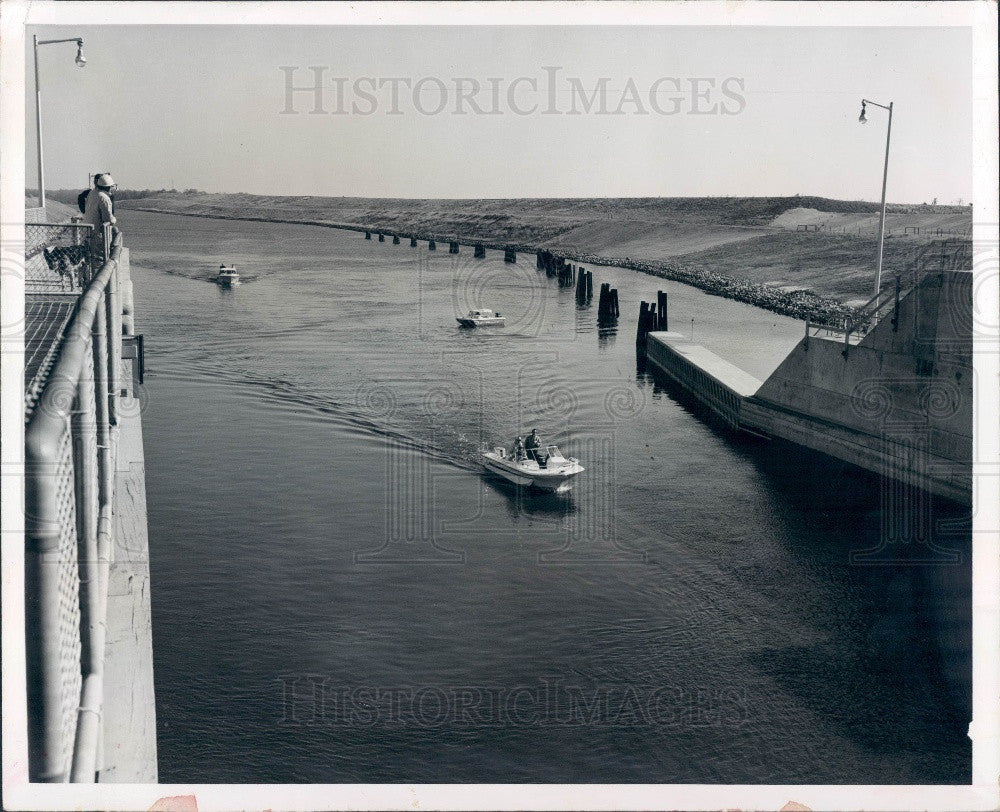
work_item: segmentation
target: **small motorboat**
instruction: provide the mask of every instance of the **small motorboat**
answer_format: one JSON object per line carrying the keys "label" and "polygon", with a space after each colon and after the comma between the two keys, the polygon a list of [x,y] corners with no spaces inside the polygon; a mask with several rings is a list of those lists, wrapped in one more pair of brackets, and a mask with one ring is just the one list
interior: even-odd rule
{"label": "small motorboat", "polygon": [[548,445],[543,453],[538,453],[534,456],[526,455],[517,459],[502,446],[492,447],[484,446],[482,453],[483,464],[490,471],[518,485],[535,487],[540,490],[552,492],[569,490],[572,486],[571,480],[585,470],[579,463],[577,459],[564,457],[556,445]]}
{"label": "small motorboat", "polygon": [[218,274],[215,280],[220,286],[230,288],[240,284],[240,279],[239,274],[234,266],[227,266],[223,263],[219,269]]}
{"label": "small motorboat", "polygon": [[505,318],[498,312],[487,309],[470,310],[466,317],[457,317],[457,321],[462,327],[505,326]]}

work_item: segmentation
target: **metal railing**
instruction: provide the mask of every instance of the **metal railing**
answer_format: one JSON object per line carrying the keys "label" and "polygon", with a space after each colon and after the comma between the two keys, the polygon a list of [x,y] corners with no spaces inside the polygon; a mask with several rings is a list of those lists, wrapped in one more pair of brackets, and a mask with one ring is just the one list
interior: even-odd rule
{"label": "metal railing", "polygon": [[106,231],[98,257],[104,260],[88,280],[58,347],[56,358],[25,431],[25,546],[26,643],[29,699],[29,774],[32,782],[96,781],[102,736],[103,674],[109,575],[113,544],[114,486],[117,446],[117,405],[123,336],[120,288],[131,287],[127,262],[121,261],[122,239],[116,232],[113,242]]}
{"label": "metal railing", "polygon": [[841,326],[825,324],[819,325],[806,321],[805,330],[806,348],[811,337],[842,340],[845,346],[843,351],[846,356],[852,343],[858,343],[891,309],[893,314],[893,327],[897,327],[900,301],[905,292],[909,292],[909,287],[903,292],[901,276],[896,274],[894,285],[885,287],[858,309],[853,318],[845,318]]}
{"label": "metal railing", "polygon": [[856,344],[882,320],[891,310],[893,330],[898,329],[900,300],[916,287],[923,274],[930,272],[971,268],[971,248],[967,243],[942,240],[929,243],[921,249],[910,263],[907,273],[908,281],[904,283],[902,274],[896,274],[894,284],[884,287],[857,310],[853,318],[845,318],[842,325],[814,324],[807,320],[805,330],[806,348],[811,337],[843,339],[845,357],[853,340]]}
{"label": "metal railing", "polygon": [[[906,237],[911,236],[936,237],[940,239],[961,239],[970,240],[972,236],[972,228],[938,228],[909,225],[898,223],[895,227],[896,235],[887,223],[885,233],[887,237],[898,236]],[[845,234],[857,236],[867,236],[878,237],[878,219],[876,216],[870,223],[847,225],[837,225],[824,223],[812,224],[796,224],[796,232],[822,232],[832,234]]]}

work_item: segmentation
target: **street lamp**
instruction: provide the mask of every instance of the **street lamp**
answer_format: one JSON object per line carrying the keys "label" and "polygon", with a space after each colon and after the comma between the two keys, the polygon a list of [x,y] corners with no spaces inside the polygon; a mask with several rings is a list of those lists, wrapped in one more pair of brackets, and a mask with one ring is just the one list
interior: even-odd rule
{"label": "street lamp", "polygon": [[77,43],[77,53],[75,59],[76,66],[83,68],[86,64],[86,59],[83,54],[83,39],[78,37],[62,39],[39,40],[37,35],[33,35],[34,53],[34,67],[36,98],[36,130],[38,169],[39,207],[45,207],[45,194],[43,164],[43,152],[41,114],[41,94],[39,78],[38,47],[42,45],[72,42]]}
{"label": "street lamp", "polygon": [[888,111],[888,121],[882,191],[880,212],[878,254],[876,278],[875,283],[875,296],[877,297],[880,291],[883,257],[886,204],[886,190],[892,117],[893,101],[887,106],[863,98],[859,122],[863,124],[867,123],[866,112],[866,105],[874,105]]}

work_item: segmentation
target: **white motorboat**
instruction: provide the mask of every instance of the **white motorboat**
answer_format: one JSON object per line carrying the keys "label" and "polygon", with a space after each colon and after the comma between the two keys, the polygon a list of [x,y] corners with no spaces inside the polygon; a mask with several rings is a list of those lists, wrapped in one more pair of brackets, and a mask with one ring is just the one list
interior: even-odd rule
{"label": "white motorboat", "polygon": [[502,445],[491,448],[484,446],[482,453],[482,461],[486,468],[513,483],[524,486],[531,486],[544,491],[565,491],[571,489],[571,480],[585,470],[579,463],[577,458],[565,458],[554,444],[545,447],[545,454],[537,454],[539,459],[526,455],[519,459],[514,458]]}
{"label": "white motorboat", "polygon": [[221,287],[233,287],[240,284],[240,279],[239,274],[234,266],[227,266],[223,263],[219,269],[218,274],[215,280]]}
{"label": "white motorboat", "polygon": [[505,326],[505,318],[498,312],[487,309],[470,310],[466,317],[457,317],[458,323],[464,327]]}

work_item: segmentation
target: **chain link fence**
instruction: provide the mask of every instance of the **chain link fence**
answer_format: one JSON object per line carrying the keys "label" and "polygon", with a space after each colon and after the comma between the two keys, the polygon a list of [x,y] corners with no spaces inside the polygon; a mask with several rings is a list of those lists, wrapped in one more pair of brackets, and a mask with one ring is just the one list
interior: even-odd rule
{"label": "chain link fence", "polygon": [[25,293],[67,293],[79,295],[92,277],[94,268],[102,264],[101,246],[95,244],[92,225],[78,223],[64,224],[28,223],[25,227]]}

